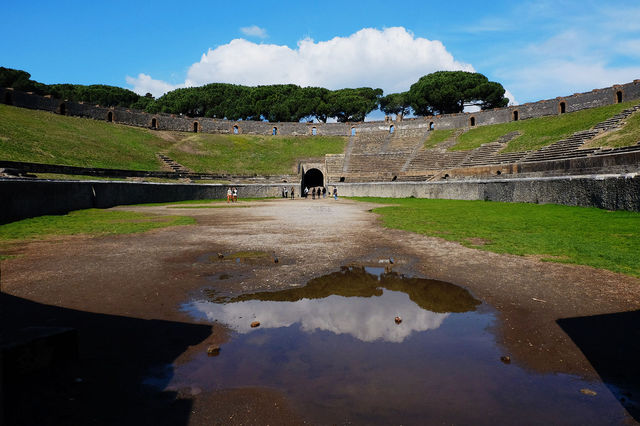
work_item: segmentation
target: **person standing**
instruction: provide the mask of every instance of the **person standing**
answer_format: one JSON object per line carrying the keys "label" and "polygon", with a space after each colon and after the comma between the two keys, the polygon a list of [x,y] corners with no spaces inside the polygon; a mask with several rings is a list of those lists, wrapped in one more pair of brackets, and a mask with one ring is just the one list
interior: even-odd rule
{"label": "person standing", "polygon": [[283,198],[287,199],[288,197],[288,190],[285,186],[284,191],[284,196]]}
{"label": "person standing", "polygon": [[234,187],[232,191],[233,201],[233,202],[237,202],[238,198],[238,191],[236,187]]}
{"label": "person standing", "polygon": [[292,185],[290,194],[291,196],[292,201],[294,198],[294,188]]}
{"label": "person standing", "polygon": [[315,186],[312,190],[312,200],[314,200],[316,195],[316,190]]}
{"label": "person standing", "polygon": [[308,193],[309,193],[308,187],[305,187],[304,190],[304,198],[306,199],[308,197]]}
{"label": "person standing", "polygon": [[326,195],[327,191],[326,187],[323,186],[322,190],[322,194],[323,198],[326,198]]}
{"label": "person standing", "polygon": [[335,199],[336,201],[338,197],[337,192],[337,187],[334,187],[333,192],[334,201]]}
{"label": "person standing", "polygon": [[231,201],[232,197],[232,191],[231,187],[228,187],[227,194],[227,203],[229,203]]}

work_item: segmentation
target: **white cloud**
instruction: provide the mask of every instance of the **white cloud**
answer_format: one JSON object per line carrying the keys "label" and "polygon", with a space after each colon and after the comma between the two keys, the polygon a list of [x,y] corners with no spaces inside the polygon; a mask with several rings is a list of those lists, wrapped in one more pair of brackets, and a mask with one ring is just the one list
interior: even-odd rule
{"label": "white cloud", "polygon": [[[322,299],[304,299],[294,302],[247,301],[224,304],[217,304],[205,301],[196,301],[186,305],[184,309],[199,317],[204,316],[209,320],[222,322],[241,334],[252,332],[250,325],[254,318],[258,320],[262,329],[287,327],[299,323],[303,331],[310,333],[318,330],[329,331],[335,334],[348,334],[357,339],[366,342],[379,340],[399,343],[415,332],[437,329],[448,316],[448,313],[436,313],[425,310],[417,305],[404,293],[385,289],[381,296],[367,298],[359,297],[346,297],[333,295]],[[395,323],[394,318],[401,313],[403,321],[400,325]]]}
{"label": "white cloud", "polygon": [[253,26],[239,28],[241,29],[239,30],[245,35],[251,37],[265,38],[268,36],[266,30],[255,25],[251,25]]}
{"label": "white cloud", "polygon": [[126,82],[131,86],[134,92],[140,95],[144,95],[147,93],[151,93],[156,98],[169,91],[186,86],[183,84],[173,85],[160,80],[156,80],[145,74],[141,73],[136,77],[126,76]]}
{"label": "white cloud", "polygon": [[[475,71],[471,65],[456,60],[440,41],[416,37],[402,26],[382,29],[365,28],[347,37],[336,37],[330,40],[317,42],[308,38],[298,41],[296,48],[273,44],[257,44],[244,39],[235,39],[203,54],[200,60],[189,68],[184,86],[198,86],[214,82],[219,82],[251,85],[293,83],[303,86],[319,86],[331,89],[366,86],[383,89],[387,93],[405,91],[422,76],[440,70],[456,70]],[[159,80],[155,80],[148,75],[142,74],[135,78],[127,78],[128,84],[132,85],[137,93],[145,92],[164,87],[168,90],[175,86]]]}

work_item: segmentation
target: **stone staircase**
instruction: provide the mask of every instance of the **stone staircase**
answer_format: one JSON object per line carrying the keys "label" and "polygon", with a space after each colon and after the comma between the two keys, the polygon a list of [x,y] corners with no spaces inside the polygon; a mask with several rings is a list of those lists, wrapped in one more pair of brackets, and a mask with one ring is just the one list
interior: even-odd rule
{"label": "stone staircase", "polygon": [[521,159],[522,162],[545,161],[565,159],[586,157],[602,150],[599,148],[593,148],[579,149],[584,143],[591,140],[600,133],[613,130],[622,126],[625,119],[635,112],[640,110],[640,104],[636,106],[626,109],[620,113],[604,121],[597,124],[591,129],[577,132],[567,138],[529,153]]}
{"label": "stone staircase", "polygon": [[583,149],[579,149],[584,143],[594,138],[600,132],[593,129],[577,132],[565,139],[556,142],[552,144],[530,152],[520,161],[524,162],[545,161],[564,159],[585,157],[597,150],[597,148]]}
{"label": "stone staircase", "polygon": [[163,153],[157,153],[156,155],[161,162],[167,167],[173,171],[173,172],[182,174],[186,173],[190,173],[189,169],[178,163]]}

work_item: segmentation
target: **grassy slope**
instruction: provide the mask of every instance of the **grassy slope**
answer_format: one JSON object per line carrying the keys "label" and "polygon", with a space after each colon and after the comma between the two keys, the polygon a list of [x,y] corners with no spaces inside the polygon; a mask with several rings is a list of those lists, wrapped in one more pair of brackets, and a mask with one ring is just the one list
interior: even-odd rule
{"label": "grassy slope", "polygon": [[[621,211],[612,212],[600,209],[562,206],[473,201],[413,199],[381,199],[363,198],[362,200],[397,205],[375,209],[376,213],[381,214],[384,226],[401,229],[459,242],[467,246],[499,253],[509,253],[519,255],[542,255],[544,260],[587,265],[640,277],[640,213]],[[483,239],[486,245],[475,245],[471,241],[475,238]]]}
{"label": "grassy slope", "polygon": [[88,119],[62,116],[47,112],[24,109],[0,104],[0,159],[7,160],[87,167],[131,169],[136,170],[160,170],[160,164],[154,154],[171,144],[148,130]]}
{"label": "grassy slope", "polygon": [[195,134],[191,133],[170,133],[178,142],[160,138],[160,132],[88,119],[62,116],[47,112],[24,109],[0,104],[0,159],[86,167],[113,168],[140,170],[161,170],[161,165],[154,154],[165,150],[176,161],[197,172],[244,174],[285,174],[291,172],[297,158],[320,157],[328,153],[343,153],[346,142],[345,137],[297,137]]}
{"label": "grassy slope", "polygon": [[470,150],[476,148],[485,143],[491,142],[508,133],[518,130],[522,135],[509,142],[504,152],[513,152],[537,149],[567,137],[576,131],[585,130],[638,103],[637,100],[624,103],[578,111],[561,115],[537,118],[492,125],[476,127],[461,135],[458,142],[451,150]]}
{"label": "grassy slope", "polygon": [[640,142],[640,112],[636,112],[626,119],[626,125],[620,129],[614,132],[610,132],[602,136],[596,138],[586,145],[589,147],[598,147],[600,146],[613,148],[634,145]]}
{"label": "grassy slope", "polygon": [[447,140],[454,134],[454,130],[432,130],[430,134],[429,138],[425,141],[424,146],[426,149],[435,147],[438,144]]}
{"label": "grassy slope", "polygon": [[198,172],[217,172],[241,174],[285,174],[292,173],[297,158],[320,157],[328,154],[344,152],[346,137],[327,137],[319,136],[299,137],[242,135],[186,134],[184,139],[173,146],[167,154],[176,161]]}

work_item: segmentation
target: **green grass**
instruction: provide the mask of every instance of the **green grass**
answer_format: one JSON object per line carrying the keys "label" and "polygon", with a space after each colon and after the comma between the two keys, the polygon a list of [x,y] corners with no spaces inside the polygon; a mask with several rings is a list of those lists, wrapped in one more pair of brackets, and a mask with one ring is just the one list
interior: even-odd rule
{"label": "green grass", "polygon": [[76,166],[83,167],[112,168],[139,170],[160,170],[160,164],[154,153],[169,147],[171,143],[162,139],[148,130],[90,119],[62,116],[48,112],[24,109],[0,104],[0,159],[5,160]]}
{"label": "green grass", "polygon": [[295,172],[296,160],[301,158],[316,157],[321,157],[327,154],[343,153],[347,138],[342,137],[308,136],[290,137],[280,136],[230,135],[200,134],[191,134],[173,146],[167,154],[176,161],[197,172],[204,173],[228,173],[249,175],[256,174],[260,175],[289,174]]}
{"label": "green grass", "polygon": [[429,138],[425,141],[424,146],[426,149],[435,147],[438,144],[443,142],[447,140],[453,136],[455,130],[434,130],[429,133],[430,134]]}
{"label": "green grass", "polygon": [[363,201],[390,204],[394,206],[377,208],[372,211],[381,215],[384,226],[405,230],[459,242],[466,246],[498,253],[508,253],[518,255],[537,255],[548,261],[586,265],[640,277],[640,213],[621,211],[612,212],[594,208],[572,207],[548,204],[544,205],[474,201],[414,199],[359,198]]}
{"label": "green grass", "polygon": [[[137,233],[163,227],[196,224],[195,219],[184,216],[163,216],[132,212],[95,209],[73,211],[65,215],[51,215],[32,218],[0,225],[0,249],[6,249],[9,244],[30,240],[51,238],[58,236],[83,234],[92,236]],[[0,254],[0,259],[9,257]]]}
{"label": "green grass", "polygon": [[485,143],[493,142],[502,136],[514,131],[519,131],[521,135],[510,141],[502,152],[517,152],[537,149],[565,138],[578,131],[589,129],[596,124],[609,118],[625,109],[637,104],[637,100],[623,103],[583,110],[555,116],[536,118],[499,124],[476,127],[463,134],[458,139],[458,143],[450,150],[470,150],[476,148]]}
{"label": "green grass", "polygon": [[640,112],[636,112],[627,118],[625,126],[614,132],[609,132],[602,137],[598,137],[586,145],[589,147],[595,147],[600,146],[614,148],[634,145],[640,142]]}
{"label": "green grass", "polygon": [[295,172],[296,161],[305,158],[343,153],[347,137],[309,136],[288,137],[282,136],[235,135],[219,135],[200,133],[161,132],[89,119],[56,115],[49,112],[24,109],[0,104],[0,159],[4,160],[87,167],[158,171],[163,167],[154,154],[166,151],[170,157],[195,172],[219,174],[248,175],[289,174]]}

